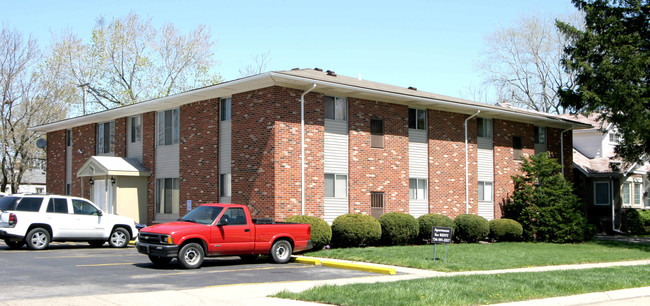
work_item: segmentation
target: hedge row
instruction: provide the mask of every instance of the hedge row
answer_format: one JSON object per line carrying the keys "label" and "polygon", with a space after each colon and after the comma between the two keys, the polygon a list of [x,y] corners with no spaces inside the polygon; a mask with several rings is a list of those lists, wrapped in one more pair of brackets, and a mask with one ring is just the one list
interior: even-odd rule
{"label": "hedge row", "polygon": [[489,221],[477,215],[463,214],[458,216],[453,220],[445,215],[431,214],[423,215],[416,219],[412,216],[404,213],[395,212],[384,214],[378,219],[368,215],[358,214],[347,214],[337,217],[330,226],[320,218],[308,216],[294,216],[286,219],[287,222],[311,224],[311,239],[314,245],[313,250],[319,250],[329,245],[340,248],[349,247],[360,247],[378,245],[404,245],[414,243],[425,243],[430,241],[432,226],[452,227],[453,239],[457,242],[476,242],[488,239],[492,241],[520,241],[522,237],[522,225],[512,219],[497,219]]}

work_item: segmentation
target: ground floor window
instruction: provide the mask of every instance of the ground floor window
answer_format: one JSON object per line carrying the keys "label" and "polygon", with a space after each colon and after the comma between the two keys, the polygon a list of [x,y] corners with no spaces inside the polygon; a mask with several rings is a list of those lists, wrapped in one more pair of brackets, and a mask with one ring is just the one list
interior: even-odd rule
{"label": "ground floor window", "polygon": [[414,178],[410,178],[409,181],[409,199],[418,200],[422,200],[427,198],[427,179]]}
{"label": "ground floor window", "polygon": [[609,205],[610,203],[610,187],[609,182],[594,182],[594,204],[597,205]]}
{"label": "ground floor window", "polygon": [[343,174],[325,174],[325,197],[334,198],[347,198],[347,175]]}
{"label": "ground floor window", "polygon": [[179,214],[179,178],[162,178],[156,180],[156,214]]}
{"label": "ground floor window", "polygon": [[371,215],[376,218],[379,219],[384,212],[384,192],[371,192]]}
{"label": "ground floor window", "polygon": [[480,201],[491,202],[492,200],[493,183],[488,181],[479,181],[478,184],[478,200]]}

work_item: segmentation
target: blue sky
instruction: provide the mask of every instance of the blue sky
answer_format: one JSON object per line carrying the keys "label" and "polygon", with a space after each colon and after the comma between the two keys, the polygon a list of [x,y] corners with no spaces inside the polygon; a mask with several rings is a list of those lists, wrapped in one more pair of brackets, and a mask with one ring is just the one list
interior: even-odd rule
{"label": "blue sky", "polygon": [[96,1],[16,1],[0,0],[0,22],[38,39],[45,48],[50,44],[52,32],[58,33],[67,28],[84,39],[88,39],[97,18],[103,15],[107,20],[125,15],[132,11],[143,17],[150,17],[156,26],[170,21],[186,33],[200,24],[209,25],[215,43],[215,53],[219,63],[214,69],[227,80],[239,78],[239,69],[251,63],[254,55],[270,51],[269,70],[287,70],[293,68],[322,68],[346,75],[405,87],[413,86],[421,90],[458,97],[462,96],[469,86],[480,88],[482,78],[476,67],[484,47],[484,37],[501,25],[508,25],[521,16],[536,13],[554,16],[565,15],[575,11],[569,0],[530,1],[526,0],[458,1],[350,1]]}

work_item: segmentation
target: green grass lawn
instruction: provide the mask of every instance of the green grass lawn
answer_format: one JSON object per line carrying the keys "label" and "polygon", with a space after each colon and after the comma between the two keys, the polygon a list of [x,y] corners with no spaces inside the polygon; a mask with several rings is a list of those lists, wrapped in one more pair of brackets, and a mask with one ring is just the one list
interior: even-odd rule
{"label": "green grass lawn", "polygon": [[591,292],[598,292],[628,288],[650,286],[650,265],[638,266],[562,271],[526,273],[512,273],[492,275],[476,275],[430,278],[386,283],[360,284],[341,286],[322,286],[298,294],[286,292],[278,293],[276,297],[302,300],[341,305],[458,305],[491,304],[551,297],[573,295]]}
{"label": "green grass lawn", "polygon": [[448,244],[447,262],[443,262],[445,245],[438,245],[437,250],[438,260],[433,261],[434,245],[381,247],[352,248],[334,249],[305,253],[306,256],[324,257],[376,263],[432,270],[447,272],[456,271],[489,270],[538,266],[603,262],[645,259],[650,259],[650,244],[637,244],[613,241],[593,241],[575,244],[522,243],[465,244]]}

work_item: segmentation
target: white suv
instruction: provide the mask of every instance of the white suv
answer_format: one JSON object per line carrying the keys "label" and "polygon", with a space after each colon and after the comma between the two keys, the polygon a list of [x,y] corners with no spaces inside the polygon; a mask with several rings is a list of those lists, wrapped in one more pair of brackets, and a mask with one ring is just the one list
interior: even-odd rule
{"label": "white suv", "polygon": [[68,196],[35,194],[31,195],[22,195],[18,194],[6,196],[0,199],[0,236],[10,248],[17,249],[26,244],[30,249],[37,250],[46,249],[51,241],[87,241],[91,246],[98,247],[108,241],[111,246],[119,248],[126,247],[131,239],[136,237],[138,232],[135,221],[131,218],[105,213],[95,205],[86,199]]}

